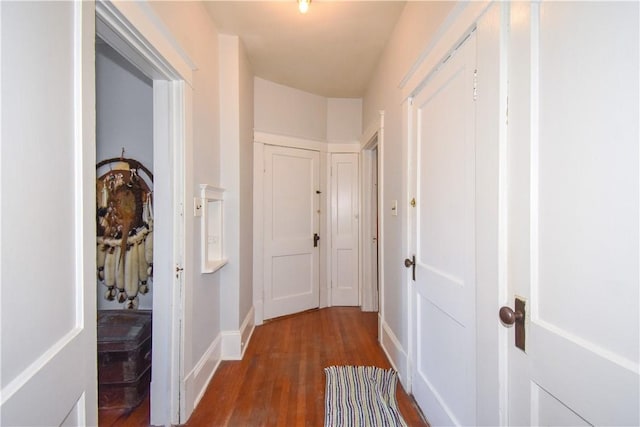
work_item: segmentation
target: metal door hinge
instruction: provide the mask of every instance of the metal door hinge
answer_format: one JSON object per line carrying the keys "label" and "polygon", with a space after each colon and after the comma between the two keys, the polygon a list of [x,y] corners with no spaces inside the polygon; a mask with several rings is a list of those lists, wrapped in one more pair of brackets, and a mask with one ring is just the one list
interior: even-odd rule
{"label": "metal door hinge", "polygon": [[477,69],[474,70],[473,79],[473,100],[476,101],[477,99]]}

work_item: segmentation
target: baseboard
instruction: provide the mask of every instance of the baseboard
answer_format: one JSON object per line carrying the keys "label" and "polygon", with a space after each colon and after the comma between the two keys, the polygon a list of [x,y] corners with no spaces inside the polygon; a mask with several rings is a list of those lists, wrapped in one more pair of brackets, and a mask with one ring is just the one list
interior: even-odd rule
{"label": "baseboard", "polygon": [[256,300],[258,301],[254,301],[254,326],[262,325],[264,321],[264,304],[262,300]]}
{"label": "baseboard", "polygon": [[399,379],[406,391],[409,385],[408,376],[408,358],[405,350],[400,343],[398,339],[389,326],[382,320],[381,327],[381,336],[380,343],[383,350],[387,356],[392,366],[398,373]]}
{"label": "baseboard", "polygon": [[241,338],[241,358],[243,357],[249,342],[252,336],[255,329],[255,317],[254,308],[252,307],[247,314],[241,326],[240,332]]}
{"label": "baseboard", "polygon": [[218,335],[194,367],[189,373],[185,379],[185,391],[186,397],[185,401],[186,407],[186,420],[190,416],[193,410],[197,405],[207,388],[212,377],[220,364],[222,352],[222,342],[221,335]]}
{"label": "baseboard", "polygon": [[238,331],[224,331],[221,333],[222,341],[222,360],[241,360],[248,343],[255,327],[255,316],[254,309],[252,306]]}

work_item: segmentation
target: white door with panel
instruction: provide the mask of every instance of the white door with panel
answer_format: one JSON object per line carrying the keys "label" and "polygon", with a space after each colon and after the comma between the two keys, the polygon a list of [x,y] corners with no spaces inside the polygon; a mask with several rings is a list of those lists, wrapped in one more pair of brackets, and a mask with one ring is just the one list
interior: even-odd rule
{"label": "white door with panel", "polygon": [[359,290],[358,277],[359,261],[358,246],[359,204],[358,179],[359,173],[358,154],[354,153],[331,154],[331,222],[332,226],[331,239],[331,305],[350,306],[359,306]]}
{"label": "white door with panel", "polygon": [[410,148],[410,190],[416,199],[416,209],[411,208],[410,225],[411,246],[414,251],[415,281],[411,287],[412,345],[411,381],[413,394],[432,425],[475,425],[476,375],[475,294],[475,137],[474,75],[476,52],[476,37],[473,33],[449,58],[413,99],[410,109],[410,121],[413,138]]}
{"label": "white door with panel", "polygon": [[2,85],[1,202],[2,206],[1,307],[1,355],[0,426],[72,426],[97,424],[96,296],[95,283],[96,254],[95,237],[95,47],[95,7],[89,2],[1,2],[0,6],[2,47]]}
{"label": "white door with panel", "polygon": [[274,146],[265,146],[264,192],[264,316],[267,319],[319,307],[319,153],[315,151]]}
{"label": "white door with panel", "polygon": [[524,320],[526,353],[514,347],[514,331],[509,330],[509,425],[639,425],[639,406],[639,170],[638,3],[545,2],[535,3],[512,3],[511,8],[508,171],[509,187],[509,300],[503,303],[513,310],[515,295],[525,300]]}

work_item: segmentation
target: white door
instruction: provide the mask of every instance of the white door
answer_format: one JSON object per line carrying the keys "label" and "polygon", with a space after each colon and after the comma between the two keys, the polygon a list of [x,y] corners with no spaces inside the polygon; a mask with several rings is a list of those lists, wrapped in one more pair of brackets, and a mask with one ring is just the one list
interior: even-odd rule
{"label": "white door", "polygon": [[415,280],[412,287],[412,358],[411,375],[412,391],[418,403],[432,425],[475,425],[475,375],[476,371],[475,304],[475,113],[473,89],[476,49],[475,34],[472,34],[453,54],[414,98],[411,110],[412,133],[414,137],[411,155],[413,179],[411,185],[416,201],[416,208],[412,210],[410,233],[415,256]]}
{"label": "white door", "polygon": [[315,151],[272,146],[265,146],[265,173],[264,248],[265,252],[264,267],[264,314],[266,319],[298,312],[319,306],[319,248],[321,240],[313,239],[319,232],[319,153]]}
{"label": "white door", "polygon": [[509,329],[509,425],[639,425],[639,179],[639,166],[638,3],[545,2],[531,3],[512,3],[511,18],[509,120],[509,292],[504,304],[512,308],[515,295],[525,298],[526,353],[514,347],[514,331]]}
{"label": "white door", "polygon": [[96,257],[95,234],[95,173],[94,4],[89,2],[1,2],[2,74],[1,203],[2,207],[1,302],[1,355],[0,426],[97,425],[96,299],[95,280]]}
{"label": "white door", "polygon": [[331,154],[331,227],[332,231],[331,242],[331,305],[350,306],[355,306],[359,305],[358,269],[359,265],[358,242],[359,213],[358,170],[358,155],[354,153]]}

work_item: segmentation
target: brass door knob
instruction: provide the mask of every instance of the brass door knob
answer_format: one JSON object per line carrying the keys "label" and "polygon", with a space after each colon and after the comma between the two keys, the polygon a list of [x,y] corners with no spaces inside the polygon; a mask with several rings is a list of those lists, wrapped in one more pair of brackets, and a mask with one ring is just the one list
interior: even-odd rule
{"label": "brass door knob", "polygon": [[521,311],[515,311],[511,309],[511,308],[507,306],[502,306],[499,311],[499,315],[502,322],[507,325],[512,325],[517,321],[523,319],[524,315]]}

